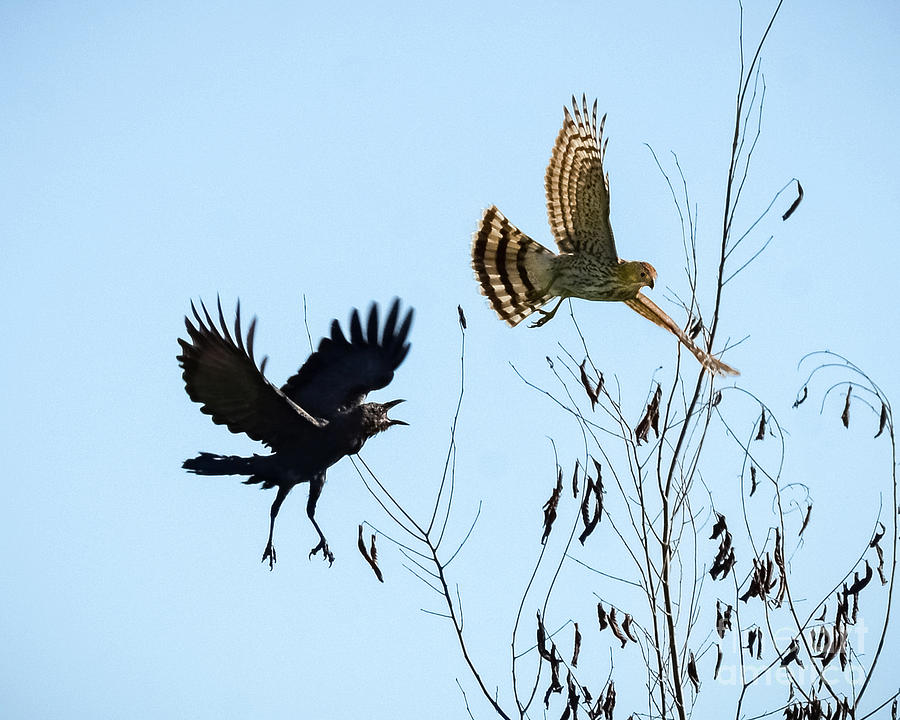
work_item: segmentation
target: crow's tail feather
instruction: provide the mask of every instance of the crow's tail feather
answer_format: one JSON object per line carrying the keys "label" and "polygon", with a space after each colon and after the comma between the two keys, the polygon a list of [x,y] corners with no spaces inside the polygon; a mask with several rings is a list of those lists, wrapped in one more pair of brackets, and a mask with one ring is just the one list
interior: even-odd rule
{"label": "crow's tail feather", "polygon": [[260,461],[265,459],[265,456],[253,455],[249,457],[233,456],[226,456],[205,452],[201,452],[198,456],[184,461],[183,468],[200,475],[252,475],[260,469]]}

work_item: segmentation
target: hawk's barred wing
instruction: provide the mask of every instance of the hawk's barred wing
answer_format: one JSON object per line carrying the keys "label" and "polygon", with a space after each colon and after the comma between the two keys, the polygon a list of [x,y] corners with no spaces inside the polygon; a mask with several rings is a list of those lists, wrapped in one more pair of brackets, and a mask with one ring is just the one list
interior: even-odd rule
{"label": "hawk's barred wing", "polygon": [[201,301],[203,317],[192,303],[194,323],[186,316],[185,323],[190,341],[178,339],[183,353],[177,357],[182,367],[186,390],[192,400],[202,404],[202,412],[212,416],[214,423],[226,425],[233,433],[243,433],[276,449],[296,442],[296,438],[307,435],[313,427],[323,427],[326,422],[312,416],[268,381],[264,375],[266,358],[258,368],[252,351],[256,320],[251,321],[245,345],[241,332],[239,303],[237,307],[233,338],[229,331],[219,301],[218,306],[219,328]]}
{"label": "hawk's barred wing", "polygon": [[707,370],[714,374],[729,375],[739,375],[739,372],[695,345],[693,341],[688,337],[677,323],[673,320],[660,308],[641,292],[634,298],[623,302],[644,317],[650,320],[659,326],[670,331],[680,340],[681,344],[689,350]]}
{"label": "hawk's barred wing", "polygon": [[555,143],[545,177],[545,183],[549,221],[556,242],[561,252],[570,253],[583,252],[598,256],[615,263],[618,259],[613,233],[609,219],[610,203],[608,178],[603,169],[605,146],[602,139],[605,114],[597,126],[597,101],[589,115],[585,96],[580,110],[573,95],[572,101],[574,117],[565,107],[565,121]]}
{"label": "hawk's barred wing", "polygon": [[413,310],[409,308],[398,328],[400,307],[399,300],[395,298],[385,321],[383,332],[379,334],[378,307],[373,302],[364,331],[357,309],[351,314],[349,340],[345,336],[337,320],[332,321],[331,336],[322,339],[317,349],[281,389],[287,397],[316,415],[328,417],[341,408],[357,405],[363,401],[367,393],[387,386],[392,380],[394,371],[405,359],[410,346],[406,340],[412,323]]}

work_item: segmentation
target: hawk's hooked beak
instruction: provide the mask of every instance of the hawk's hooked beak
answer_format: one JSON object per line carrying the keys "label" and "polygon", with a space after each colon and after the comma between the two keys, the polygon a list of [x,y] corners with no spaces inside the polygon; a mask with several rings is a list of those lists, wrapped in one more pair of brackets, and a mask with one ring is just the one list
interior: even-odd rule
{"label": "hawk's hooked beak", "polygon": [[652,275],[651,275],[649,279],[648,285],[652,290],[654,287],[654,279]]}
{"label": "hawk's hooked beak", "polygon": [[[405,402],[405,399],[397,399],[383,404],[386,412],[400,403]],[[389,425],[402,425],[407,426],[410,424],[404,421],[391,418],[388,418],[389,422]]]}

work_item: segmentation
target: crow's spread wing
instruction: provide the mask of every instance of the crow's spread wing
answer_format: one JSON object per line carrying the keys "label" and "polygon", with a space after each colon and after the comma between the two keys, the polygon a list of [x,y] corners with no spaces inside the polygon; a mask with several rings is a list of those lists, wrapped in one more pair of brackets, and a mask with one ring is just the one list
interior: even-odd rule
{"label": "crow's spread wing", "polygon": [[391,382],[394,372],[407,355],[410,345],[406,341],[413,317],[413,309],[408,310],[399,326],[400,301],[396,298],[392,303],[382,331],[379,335],[378,307],[373,302],[364,330],[358,312],[355,308],[351,314],[349,340],[344,335],[337,320],[332,321],[330,337],[323,338],[317,349],[280,390],[296,403],[315,415],[328,418],[339,409],[353,406],[362,402],[368,392],[385,387]]}
{"label": "crow's spread wing", "polygon": [[610,203],[608,179],[603,166],[605,147],[603,140],[604,115],[598,127],[596,100],[590,113],[584,95],[580,110],[574,96],[572,100],[573,112],[565,108],[565,120],[555,143],[545,177],[545,184],[549,222],[559,250],[566,253],[586,252],[615,263],[618,258],[609,217]]}
{"label": "crow's spread wing", "polygon": [[322,427],[328,423],[312,416],[268,381],[264,375],[266,357],[258,368],[252,351],[256,320],[251,321],[245,345],[241,332],[239,303],[234,324],[234,337],[230,334],[219,301],[218,306],[219,328],[201,302],[204,318],[191,303],[195,324],[186,316],[185,323],[190,341],[179,338],[183,353],[177,357],[182,367],[186,390],[192,400],[202,404],[202,412],[212,416],[214,423],[226,425],[233,433],[243,433],[276,449],[293,444],[314,427]]}

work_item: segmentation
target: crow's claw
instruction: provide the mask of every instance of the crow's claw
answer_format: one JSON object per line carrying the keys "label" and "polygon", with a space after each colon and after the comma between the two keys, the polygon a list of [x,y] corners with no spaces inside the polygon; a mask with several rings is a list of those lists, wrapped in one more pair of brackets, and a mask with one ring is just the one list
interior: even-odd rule
{"label": "crow's claw", "polygon": [[267,545],[263,554],[261,562],[269,561],[270,572],[274,569],[274,565],[276,561],[276,555],[274,546],[270,541]]}
{"label": "crow's claw", "polygon": [[323,538],[319,543],[319,544],[312,549],[309,554],[310,559],[322,549],[324,559],[328,561],[330,567],[333,564],[334,556],[329,549],[327,544]]}

